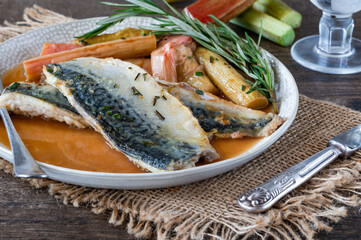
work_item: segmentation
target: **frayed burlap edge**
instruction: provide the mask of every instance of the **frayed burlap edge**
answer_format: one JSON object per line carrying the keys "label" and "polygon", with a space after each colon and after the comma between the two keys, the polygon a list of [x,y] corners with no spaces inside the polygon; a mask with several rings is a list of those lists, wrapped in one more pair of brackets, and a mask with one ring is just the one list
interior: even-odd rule
{"label": "frayed burlap edge", "polygon": [[0,26],[0,43],[11,38],[27,32],[35,29],[55,24],[59,23],[72,21],[73,19],[54,12],[40,7],[35,5],[31,8],[26,8],[23,15],[24,21],[20,21],[13,24],[6,21],[4,22],[4,26]]}
{"label": "frayed burlap edge", "polygon": [[[347,215],[347,206],[358,206],[361,202],[359,198],[361,194],[361,154],[357,153],[349,161],[339,161],[322,171],[305,185],[290,195],[265,214],[257,214],[243,213],[241,221],[248,223],[243,225],[237,224],[237,220],[224,222],[195,213],[192,209],[176,208],[170,212],[164,204],[158,204],[136,191],[109,190],[80,187],[45,179],[34,179],[26,180],[37,188],[48,189],[49,193],[59,199],[65,204],[71,204],[76,207],[87,206],[91,208],[93,213],[106,213],[110,214],[109,222],[116,226],[127,222],[127,231],[138,238],[150,238],[155,232],[157,239],[201,239],[205,238],[218,239],[245,239],[256,236],[262,239],[270,237],[277,239],[312,239],[317,232],[321,230],[331,231],[330,224],[338,221]],[[35,5],[34,7],[25,9],[24,21],[13,24],[6,22],[4,27],[0,27],[0,42],[30,30],[60,22],[73,20]],[[0,159],[0,168],[9,173],[13,173],[12,164]],[[300,101],[306,101],[310,104],[321,102],[301,96]],[[332,104],[324,102],[324,104],[339,108]],[[229,220],[234,216],[225,216]],[[229,201],[234,201],[234,199],[225,199]]]}

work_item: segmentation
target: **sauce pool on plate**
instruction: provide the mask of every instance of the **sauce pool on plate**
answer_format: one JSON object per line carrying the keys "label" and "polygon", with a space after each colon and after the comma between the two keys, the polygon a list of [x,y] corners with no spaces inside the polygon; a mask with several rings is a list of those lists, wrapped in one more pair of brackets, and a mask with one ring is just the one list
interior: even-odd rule
{"label": "sauce pool on plate", "polygon": [[[72,128],[64,123],[54,121],[50,121],[39,118],[29,118],[17,116],[12,116],[13,123],[24,143],[35,159],[42,162],[58,166],[74,169],[99,172],[126,173],[146,173],[134,164],[123,154],[110,148],[106,143],[101,134],[90,129],[78,129]],[[231,158],[245,152],[256,144],[262,138],[244,138],[242,139],[212,139],[211,144],[222,157],[214,162],[216,162]],[[17,81],[26,81],[21,64],[3,75],[3,82],[5,86]],[[0,144],[10,148],[5,128],[2,122],[0,124]],[[200,161],[197,166],[209,164],[203,161]]]}

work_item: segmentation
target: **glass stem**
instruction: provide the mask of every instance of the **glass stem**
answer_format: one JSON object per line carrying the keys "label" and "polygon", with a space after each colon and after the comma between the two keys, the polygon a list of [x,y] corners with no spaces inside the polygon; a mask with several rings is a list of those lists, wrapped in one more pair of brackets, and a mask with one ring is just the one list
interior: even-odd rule
{"label": "glass stem", "polygon": [[340,56],[350,54],[352,53],[351,44],[353,30],[354,26],[354,22],[351,15],[333,15],[323,11],[323,15],[320,21],[319,26],[319,43],[317,49],[320,53],[331,54],[335,55],[336,54]]}

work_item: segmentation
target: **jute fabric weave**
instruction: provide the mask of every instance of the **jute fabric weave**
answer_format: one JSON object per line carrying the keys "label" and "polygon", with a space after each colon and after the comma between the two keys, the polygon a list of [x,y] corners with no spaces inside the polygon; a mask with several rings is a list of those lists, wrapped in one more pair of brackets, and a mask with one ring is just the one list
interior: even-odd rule
{"label": "jute fabric weave", "polygon": [[[90,208],[92,212],[109,214],[109,222],[115,225],[127,223],[128,232],[142,238],[155,237],[159,239],[234,239],[261,238],[290,239],[312,239],[318,230],[331,230],[330,224],[336,222],[347,215],[347,206],[354,206],[360,204],[361,184],[361,152],[356,153],[348,160],[338,160],[319,173],[306,184],[290,194],[269,211],[262,214],[252,214],[244,212],[237,206],[236,197],[313,154],[323,149],[330,138],[361,123],[361,113],[329,103],[310,99],[301,95],[298,116],[286,134],[262,155],[245,165],[225,174],[197,183],[175,188],[139,191],[94,189],[70,185],[50,180],[28,180],[35,187],[48,189],[49,193],[66,204]],[[25,10],[23,22],[12,24],[6,22],[0,29],[0,41],[43,26],[73,20],[34,5],[34,7]],[[12,165],[0,159],[0,168],[12,174]]]}

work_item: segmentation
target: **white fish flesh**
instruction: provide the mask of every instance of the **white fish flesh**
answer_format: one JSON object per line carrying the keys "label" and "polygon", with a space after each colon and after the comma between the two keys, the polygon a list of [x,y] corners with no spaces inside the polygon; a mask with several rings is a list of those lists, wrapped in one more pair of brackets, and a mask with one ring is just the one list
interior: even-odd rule
{"label": "white fish flesh", "polygon": [[65,97],[55,88],[49,85],[38,85],[33,83],[19,82],[15,82],[5,89],[0,97],[0,107],[5,108],[14,114],[35,117],[39,116],[47,119],[56,120],[78,128],[84,128],[90,125],[79,115],[75,108],[70,105]]}
{"label": "white fish flesh", "polygon": [[180,83],[168,89],[169,92],[183,102],[186,106],[190,108],[194,115],[198,120],[201,126],[208,134],[223,138],[238,138],[247,136],[254,137],[263,137],[268,136],[274,132],[284,121],[282,118],[275,114],[271,113],[266,113],[262,111],[249,109],[232,103],[222,99],[212,94],[195,89],[184,83]]}
{"label": "white fish flesh", "polygon": [[156,82],[146,71],[131,63],[115,59],[80,58],[71,61],[44,66],[44,72],[47,82],[60,90],[67,98],[69,102],[84,118],[93,128],[101,133],[112,147],[126,154],[130,159],[143,168],[153,172],[165,170],[175,170],[193,167],[200,157],[210,161],[220,157],[211,145],[207,136],[190,110],[186,107],[176,98],[171,95]]}

